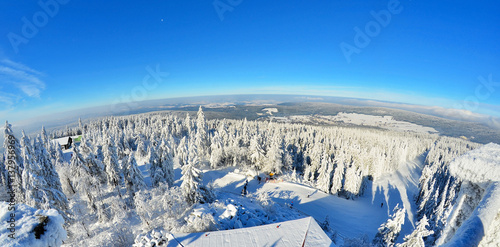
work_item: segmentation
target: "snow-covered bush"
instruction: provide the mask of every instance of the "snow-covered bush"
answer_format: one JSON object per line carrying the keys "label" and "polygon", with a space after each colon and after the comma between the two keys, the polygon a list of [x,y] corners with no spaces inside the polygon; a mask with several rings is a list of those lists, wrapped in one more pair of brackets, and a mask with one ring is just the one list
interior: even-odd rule
{"label": "snow-covered bush", "polygon": [[144,234],[139,235],[135,238],[135,242],[132,247],[140,247],[163,246],[167,246],[169,240],[169,236],[171,236],[171,234],[162,230],[153,230],[149,232]]}

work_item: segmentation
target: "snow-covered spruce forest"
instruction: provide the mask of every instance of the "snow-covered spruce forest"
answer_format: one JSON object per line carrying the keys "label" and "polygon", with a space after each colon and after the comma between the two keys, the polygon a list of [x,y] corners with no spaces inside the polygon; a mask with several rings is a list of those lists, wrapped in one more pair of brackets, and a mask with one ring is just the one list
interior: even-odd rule
{"label": "snow-covered spruce forest", "polygon": [[[64,229],[68,232],[64,244],[70,246],[130,246],[135,242],[137,246],[158,236],[151,231],[176,233],[220,230],[259,225],[303,217],[301,213],[274,202],[264,193],[248,195],[255,207],[236,207],[239,194],[230,200],[219,196],[222,192],[209,183],[203,183],[203,170],[218,170],[232,167],[252,175],[274,173],[282,180],[307,185],[334,196],[355,201],[362,196],[370,183],[387,174],[396,172],[400,164],[420,158],[425,160],[419,183],[419,193],[414,199],[417,206],[414,231],[406,236],[398,236],[405,217],[404,210],[397,206],[387,221],[381,225],[374,239],[342,237],[330,225],[334,218],[325,219],[321,226],[337,245],[354,246],[394,246],[396,239],[405,239],[398,246],[434,245],[444,234],[449,239],[477,205],[484,189],[470,182],[464,182],[450,174],[448,166],[453,159],[482,145],[459,139],[435,135],[362,128],[333,127],[224,119],[206,120],[201,107],[197,115],[181,117],[167,113],[155,113],[118,117],[109,117],[80,122],[78,127],[47,133],[43,128],[39,135],[30,137],[23,133],[15,138],[16,162],[19,169],[15,180],[19,189],[16,194],[17,202],[41,210],[56,209],[65,221]],[[73,148],[70,157],[52,138],[81,135],[81,142]],[[209,214],[192,217],[200,205],[222,211],[235,207],[236,213],[230,217],[216,217]],[[7,188],[5,158],[0,160],[2,186]],[[4,149],[10,145],[7,137],[14,134],[10,126],[6,124]],[[456,204],[461,202],[458,216],[447,222]],[[464,186],[479,193],[459,192]],[[8,201],[5,188],[1,193],[4,201]],[[176,179],[176,172],[181,169],[180,179]],[[486,232],[486,237],[494,238]]]}

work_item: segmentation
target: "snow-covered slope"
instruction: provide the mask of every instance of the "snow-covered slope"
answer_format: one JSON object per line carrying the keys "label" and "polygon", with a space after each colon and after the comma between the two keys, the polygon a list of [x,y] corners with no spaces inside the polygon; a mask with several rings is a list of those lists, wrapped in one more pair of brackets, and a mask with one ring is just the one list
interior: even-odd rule
{"label": "snow-covered slope", "polygon": [[[409,229],[413,228],[414,224],[414,216],[417,210],[414,204],[414,199],[418,192],[419,179],[421,175],[424,156],[401,164],[396,171],[390,174],[386,174],[378,178],[373,182],[372,191],[372,201],[377,202],[382,202],[386,205],[388,205],[387,210],[388,214],[397,203],[399,203],[400,199],[406,211],[406,214],[411,226]],[[383,199],[379,198],[379,194],[383,194]]]}

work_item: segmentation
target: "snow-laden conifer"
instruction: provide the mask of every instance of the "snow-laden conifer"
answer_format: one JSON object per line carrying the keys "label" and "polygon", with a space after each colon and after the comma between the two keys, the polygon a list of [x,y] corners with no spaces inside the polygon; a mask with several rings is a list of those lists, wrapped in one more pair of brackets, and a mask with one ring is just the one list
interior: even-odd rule
{"label": "snow-laden conifer", "polygon": [[123,176],[118,160],[116,150],[114,147],[114,142],[112,138],[109,138],[103,148],[104,159],[105,171],[107,175],[108,184],[113,188],[117,188],[119,193],[119,187],[121,184]]}
{"label": "snow-laden conifer", "polygon": [[428,230],[427,228],[429,225],[426,215],[425,215],[417,222],[415,230],[404,238],[404,243],[396,245],[398,246],[396,247],[425,247],[425,243],[423,238],[424,238],[434,233],[432,230]]}
{"label": "snow-laden conifer", "polygon": [[321,190],[326,193],[330,193],[332,175],[333,167],[333,165],[328,154],[325,152],[322,157],[321,164],[319,170],[319,174],[317,182],[317,188]]}
{"label": "snow-laden conifer", "polygon": [[208,152],[208,145],[209,147],[208,141],[207,126],[204,113],[203,112],[202,107],[200,106],[197,114],[196,127],[195,143],[198,148],[198,153],[200,158],[203,159],[205,158]]}
{"label": "snow-laden conifer", "polygon": [[200,190],[202,180],[202,176],[201,171],[197,168],[198,164],[198,157],[195,155],[190,153],[189,159],[187,163],[182,168],[182,174],[181,181],[182,179],[181,189],[184,196],[186,200],[189,204],[193,204],[199,201],[202,197]]}
{"label": "snow-laden conifer", "polygon": [[395,242],[397,239],[401,230],[401,228],[404,223],[406,215],[405,208],[399,208],[399,205],[396,205],[393,210],[393,213],[389,219],[379,227],[378,231],[372,243],[376,246],[388,246],[390,247],[395,246]]}
{"label": "snow-laden conifer", "polygon": [[173,165],[174,167],[174,162],[172,154],[172,151],[170,147],[165,139],[163,139],[160,145],[159,150],[159,154],[160,166],[164,175],[164,181],[169,185],[167,186],[172,186],[174,182],[174,175],[175,177]]}
{"label": "snow-laden conifer", "polygon": [[282,172],[281,170],[283,166],[282,155],[283,157],[283,152],[281,140],[276,136],[275,136],[272,141],[269,149],[267,152],[265,160],[264,171],[268,172],[272,172],[276,174],[280,174]]}
{"label": "snow-laden conifer", "polygon": [[154,146],[150,146],[148,149],[149,159],[149,163],[148,161],[149,166],[151,182],[153,187],[157,186],[161,183],[166,182],[164,170],[162,168],[160,159]]}
{"label": "snow-laden conifer", "polygon": [[125,184],[127,188],[127,189],[131,195],[135,195],[136,192],[145,188],[147,186],[146,185],[144,181],[144,177],[138,167],[133,153],[131,153],[124,162],[124,166]]}

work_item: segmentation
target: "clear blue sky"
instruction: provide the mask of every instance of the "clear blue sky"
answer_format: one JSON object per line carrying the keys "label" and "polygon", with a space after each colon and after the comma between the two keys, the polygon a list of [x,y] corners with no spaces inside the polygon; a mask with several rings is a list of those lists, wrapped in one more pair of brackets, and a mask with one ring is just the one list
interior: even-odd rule
{"label": "clear blue sky", "polygon": [[[57,3],[57,9],[51,4],[48,12],[35,1],[1,1],[0,7],[0,115],[14,122],[28,117],[91,106],[96,106],[122,101],[122,96],[139,95],[135,99],[151,99],[187,96],[242,93],[290,93],[357,97],[445,107],[457,107],[470,99],[469,108],[477,112],[500,116],[500,85],[483,87],[478,77],[492,75],[492,82],[500,82],[500,3],[496,1],[401,1],[397,8],[401,12],[391,14],[391,20],[385,27],[379,24],[380,30],[370,29],[376,33],[367,46],[361,48],[347,60],[341,48],[341,42],[354,46],[355,26],[362,30],[376,19],[369,13],[388,10],[389,1],[363,1],[359,0],[339,1],[292,1],[231,0],[238,4],[220,16],[214,7],[214,0],[89,1],[44,0],[40,2]],[[147,67],[169,73],[156,87],[146,88],[141,84],[149,74]],[[24,23],[23,16],[38,29],[34,32]],[[219,0],[224,4],[230,5],[228,0]],[[155,84],[154,79],[150,79],[150,85]]]}

